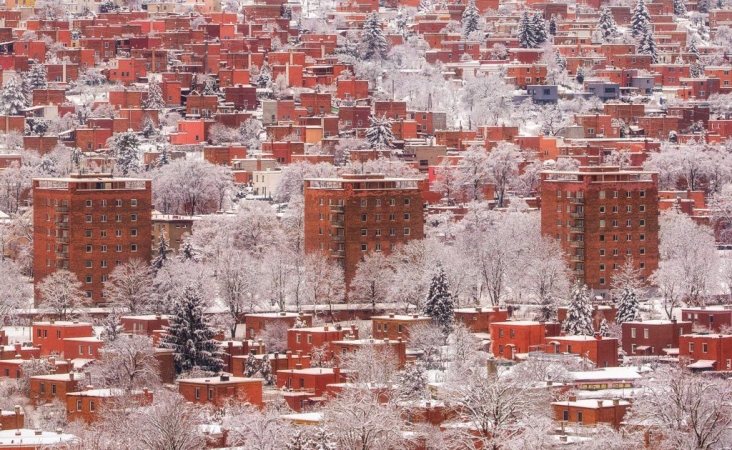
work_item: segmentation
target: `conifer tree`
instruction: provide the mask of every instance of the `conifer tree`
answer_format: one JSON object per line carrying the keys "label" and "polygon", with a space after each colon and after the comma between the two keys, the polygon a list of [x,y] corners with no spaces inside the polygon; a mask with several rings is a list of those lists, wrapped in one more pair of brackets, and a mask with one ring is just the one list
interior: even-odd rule
{"label": "conifer tree", "polygon": [[243,372],[244,377],[250,378],[255,376],[259,370],[259,364],[254,355],[250,353],[246,360]]}
{"label": "conifer tree", "polygon": [[690,65],[690,77],[693,78],[701,78],[704,74],[704,68],[697,60]]}
{"label": "conifer tree", "polygon": [[639,39],[643,37],[646,31],[647,27],[651,20],[649,13],[644,0],[639,0],[633,11],[631,19],[631,30],[633,38]]}
{"label": "conifer tree", "polygon": [[525,11],[522,16],[519,22],[518,29],[518,36],[519,46],[522,48],[536,48],[536,43],[535,38],[533,34],[534,31],[532,22],[529,16],[527,11]]}
{"label": "conifer tree", "polygon": [[153,137],[157,134],[157,129],[153,120],[149,115],[144,115],[142,123],[142,131],[141,129],[142,134],[145,138],[149,139]]}
{"label": "conifer tree", "polygon": [[555,50],[555,60],[556,62],[558,67],[562,70],[566,70],[567,64],[566,58],[557,50],[556,52]]}
{"label": "conifer tree", "polygon": [[138,151],[140,144],[140,139],[133,131],[127,131],[129,132],[115,133],[109,141],[109,147],[113,150],[116,161],[116,166],[124,176],[136,172],[139,168],[139,160]]}
{"label": "conifer tree", "polygon": [[673,0],[674,15],[683,16],[687,14],[687,11],[686,6],[684,0]]}
{"label": "conifer tree", "polygon": [[639,43],[639,47],[638,52],[642,54],[650,55],[652,63],[655,64],[659,62],[658,49],[655,42],[655,38],[650,23],[648,23],[646,27],[645,33],[643,34]]}
{"label": "conifer tree", "polygon": [[27,99],[22,87],[22,83],[19,77],[15,76],[9,78],[4,84],[0,93],[0,114],[12,116],[21,115],[23,109],[27,108]]}
{"label": "conifer tree", "polygon": [[556,19],[554,15],[552,15],[549,22],[549,34],[553,36],[555,36],[557,32],[557,28]]}
{"label": "conifer tree", "polygon": [[378,118],[374,116],[370,116],[371,125],[366,132],[366,138],[372,148],[383,150],[386,148],[391,147],[394,136],[392,132],[391,123],[387,118]]}
{"label": "conifer tree", "polygon": [[605,337],[609,337],[610,335],[610,331],[609,326],[606,319],[604,318],[603,318],[600,324],[600,326],[598,332],[601,336]]}
{"label": "conifer tree", "polygon": [[161,167],[170,163],[170,155],[168,150],[167,147],[163,147],[159,157],[158,157],[156,161],[156,166]]}
{"label": "conifer tree", "polygon": [[566,319],[564,320],[563,329],[568,335],[583,335],[592,336],[594,333],[592,322],[592,307],[590,301],[590,292],[586,285],[582,285],[577,282],[574,285],[570,294],[570,303],[568,307]]}
{"label": "conifer tree", "polygon": [[199,253],[194,247],[190,240],[191,239],[185,239],[180,248],[178,258],[183,261],[197,262],[201,259]]}
{"label": "conifer tree", "polygon": [[696,56],[698,60],[700,53],[697,46],[698,44],[698,38],[696,34],[693,34],[691,38],[688,48],[688,52]]}
{"label": "conifer tree", "polygon": [[159,110],[165,107],[166,103],[163,97],[162,90],[159,84],[155,81],[150,81],[148,87],[148,92],[144,102],[143,103],[143,109],[150,109]]}
{"label": "conifer tree", "polygon": [[401,399],[406,401],[415,400],[421,400],[426,395],[428,381],[425,367],[419,363],[414,363],[400,372],[399,379],[399,395]]}
{"label": "conifer tree", "polygon": [[697,3],[697,8],[700,13],[708,13],[710,9],[711,5],[711,1],[709,0],[699,0]]}
{"label": "conifer tree", "polygon": [[534,49],[547,41],[548,37],[546,29],[546,23],[541,13],[537,11],[533,16],[531,25],[532,33],[534,37]]}
{"label": "conifer tree", "polygon": [[184,287],[180,294],[173,298],[174,303],[173,314],[170,318],[170,325],[166,328],[166,332],[161,338],[161,348],[173,349],[176,370],[178,374],[197,368],[206,372],[216,373],[223,369],[222,352],[219,343],[214,337],[216,333],[204,312],[205,304],[201,286],[193,283]]}
{"label": "conifer tree", "polygon": [[169,256],[173,250],[169,248],[169,243],[164,228],[160,233],[160,240],[157,251],[157,255],[153,259],[151,263],[151,268],[155,273],[163,267],[164,267],[169,260]]}
{"label": "conifer tree", "polygon": [[617,24],[614,19],[610,10],[608,7],[604,7],[598,22],[597,29],[602,35],[604,40],[607,41],[615,37],[618,33]]}
{"label": "conifer tree", "polygon": [[424,314],[431,317],[434,323],[442,328],[443,332],[448,333],[454,318],[454,302],[444,270],[442,266],[438,263],[437,272],[433,277],[429,288],[428,297],[424,307]]}
{"label": "conifer tree", "polygon": [[468,4],[463,13],[461,22],[463,31],[463,38],[467,39],[470,34],[479,29],[479,22],[480,18],[479,13],[474,0],[470,0]]}
{"label": "conifer tree", "polygon": [[379,60],[386,59],[388,47],[387,42],[382,29],[382,24],[377,11],[373,11],[366,19],[364,23],[361,35],[362,47],[361,55],[364,60]]}
{"label": "conifer tree", "polygon": [[26,82],[31,94],[33,89],[43,89],[47,88],[48,84],[46,77],[47,77],[47,70],[44,64],[37,61],[34,61],[29,70],[26,74]]}
{"label": "conifer tree", "polygon": [[620,298],[618,302],[618,307],[616,315],[616,323],[621,324],[627,322],[634,321],[639,318],[639,303],[636,291],[630,286],[626,286],[622,291]]}

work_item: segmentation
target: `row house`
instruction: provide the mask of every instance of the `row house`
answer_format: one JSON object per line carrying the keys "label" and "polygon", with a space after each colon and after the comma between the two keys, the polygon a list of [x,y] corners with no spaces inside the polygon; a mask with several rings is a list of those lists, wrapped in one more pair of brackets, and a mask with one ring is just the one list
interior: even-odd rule
{"label": "row house", "polygon": [[313,327],[303,328],[295,328],[287,330],[287,348],[292,351],[304,354],[311,354],[315,349],[322,348],[330,348],[330,342],[344,340],[347,336],[358,340],[358,330],[353,324],[351,327],[345,328],[338,324],[334,326]]}
{"label": "row house", "polygon": [[476,307],[474,308],[463,308],[454,310],[455,321],[461,323],[473,333],[490,333],[490,324],[493,322],[504,322],[508,320],[509,314],[507,310],[496,307],[490,308]]}
{"label": "row house", "polygon": [[621,326],[622,332],[622,348],[625,354],[629,356],[641,356],[652,355],[656,356],[673,355],[679,348],[680,336],[691,333],[692,329],[692,322],[688,321],[666,320],[647,320],[641,321],[624,322]]}
{"label": "row house", "polygon": [[679,338],[679,359],[686,364],[688,368],[697,371],[728,371],[732,370],[732,335],[703,333],[683,335]]}
{"label": "row house", "polygon": [[244,315],[244,320],[246,331],[246,336],[250,339],[255,339],[269,327],[280,327],[288,329],[295,328],[296,323],[300,323],[305,325],[305,327],[312,327],[313,316],[310,314],[305,314],[289,312],[280,312],[276,313],[252,313]]}
{"label": "row house", "polygon": [[89,385],[85,390],[77,392],[69,392],[66,396],[66,407],[67,417],[70,422],[80,420],[90,424],[100,419],[100,411],[104,411],[104,407],[117,406],[120,401],[126,402],[128,407],[134,406],[138,407],[151,405],[153,401],[153,393],[146,388],[139,391],[126,391],[122,389],[115,389],[111,388],[103,389],[94,389]]}
{"label": "row house", "polygon": [[227,375],[222,375],[217,377],[180,379],[176,381],[179,394],[187,401],[196,404],[204,404],[219,407],[224,407],[227,401],[232,400],[239,402],[245,402],[260,408],[264,407],[263,396],[264,379],[235,377]]}
{"label": "row house", "polygon": [[91,323],[52,320],[48,322],[35,322],[32,326],[33,346],[41,348],[41,355],[45,356],[53,354],[59,355],[63,354],[65,347],[65,340],[71,338],[86,338],[93,337],[94,334]]}
{"label": "row house", "polygon": [[396,340],[400,338],[404,339],[408,339],[409,335],[409,331],[411,328],[432,323],[432,319],[426,316],[412,315],[404,315],[390,314],[387,316],[372,316],[372,335],[374,339],[385,339]]}
{"label": "row house", "polygon": [[66,395],[69,393],[78,391],[86,384],[86,376],[72,371],[71,372],[59,374],[35,375],[30,377],[30,400],[32,405],[36,407],[43,404],[58,401],[65,403]]}
{"label": "row house", "polygon": [[[711,332],[722,332],[729,331],[732,326],[732,308],[725,306],[718,307],[716,306],[705,306],[707,307],[687,308],[682,308],[681,314],[682,320],[692,323],[694,327],[702,327],[707,329]],[[688,331],[684,334],[690,334],[692,331]]]}
{"label": "row house", "polygon": [[608,400],[604,399],[579,399],[575,396],[570,396],[568,400],[564,401],[551,403],[555,421],[561,422],[571,427],[579,426],[584,427],[594,427],[601,424],[605,424],[616,429],[620,428],[624,418],[625,414],[630,407],[630,402],[616,398]]}
{"label": "row house", "polygon": [[489,325],[491,340],[491,352],[495,357],[509,359],[515,359],[518,354],[525,354],[538,348],[542,348],[545,343],[545,337],[550,336],[559,335],[561,331],[561,325],[556,322],[514,321],[506,321],[502,322],[494,322]]}

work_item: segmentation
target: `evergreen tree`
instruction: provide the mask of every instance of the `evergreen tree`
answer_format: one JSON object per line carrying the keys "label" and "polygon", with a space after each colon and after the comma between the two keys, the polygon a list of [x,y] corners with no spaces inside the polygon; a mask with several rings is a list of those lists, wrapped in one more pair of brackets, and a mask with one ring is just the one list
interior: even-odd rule
{"label": "evergreen tree", "polygon": [[144,115],[142,123],[142,134],[145,138],[149,139],[157,135],[157,129],[153,120],[149,115]]}
{"label": "evergreen tree", "polygon": [[337,447],[334,437],[325,427],[318,427],[317,431],[313,435],[312,439],[314,446],[311,450],[335,450]]}
{"label": "evergreen tree", "polygon": [[576,81],[580,84],[583,84],[585,77],[585,69],[581,66],[579,66],[575,77]]}
{"label": "evergreen tree", "polygon": [[540,12],[536,12],[533,17],[531,25],[532,31],[534,38],[534,48],[538,47],[547,41],[548,37],[546,29],[546,23],[541,13]]}
{"label": "evergreen tree", "polygon": [[262,359],[261,363],[259,367],[259,373],[261,377],[265,380],[265,386],[273,386],[276,382],[276,374],[272,374],[272,369],[271,362],[269,358],[269,354],[265,354]]}
{"label": "evergreen tree", "polygon": [[687,11],[686,6],[684,0],[673,0],[674,15],[683,16],[687,14]]}
{"label": "evergreen tree", "polygon": [[385,118],[378,118],[374,116],[370,116],[371,125],[366,132],[366,138],[372,148],[383,150],[386,148],[391,147],[394,136],[391,127],[391,122]]}
{"label": "evergreen tree", "polygon": [[598,332],[601,336],[605,337],[609,337],[610,335],[610,331],[609,326],[606,319],[604,318],[603,318],[600,324],[600,326]]}
{"label": "evergreen tree", "polygon": [[646,6],[644,0],[639,0],[633,11],[631,19],[631,26],[632,36],[637,39],[641,38],[645,35],[647,27],[651,20],[650,15]]}
{"label": "evergreen tree", "polygon": [[27,108],[27,99],[22,87],[22,82],[19,77],[15,76],[9,78],[4,84],[0,93],[0,114],[5,115],[14,116],[21,115],[23,109]]}
{"label": "evergreen tree", "polygon": [[622,292],[618,303],[618,307],[616,315],[616,323],[621,324],[623,323],[637,320],[640,316],[639,311],[639,303],[636,291],[629,286],[626,286]]}
{"label": "evergreen tree", "polygon": [[601,15],[598,22],[597,29],[602,35],[604,40],[607,41],[613,38],[618,35],[617,23],[616,23],[612,14],[608,7],[603,7]]}
{"label": "evergreen tree", "polygon": [[550,321],[556,317],[556,303],[554,298],[550,295],[545,295],[540,304],[539,314],[536,320],[543,321]]}
{"label": "evergreen tree", "polygon": [[148,87],[148,92],[143,104],[143,109],[150,109],[159,110],[165,107],[166,103],[163,97],[162,90],[159,84],[155,81],[150,81]]}
{"label": "evergreen tree", "polygon": [[174,303],[173,314],[170,318],[170,323],[161,339],[161,347],[174,350],[175,367],[178,374],[197,368],[206,372],[215,373],[223,369],[222,352],[218,341],[214,339],[216,333],[204,312],[205,306],[201,285],[189,284],[173,299]]}
{"label": "evergreen tree", "polygon": [[691,38],[688,48],[688,52],[696,56],[698,60],[700,53],[697,46],[698,44],[698,38],[696,34],[693,34]]}
{"label": "evergreen tree", "polygon": [[583,335],[592,336],[594,333],[592,322],[592,307],[590,301],[590,292],[586,285],[581,285],[575,282],[570,295],[571,296],[566,318],[563,324],[563,330],[569,335]]}
{"label": "evergreen tree", "polygon": [[267,67],[263,66],[260,71],[256,81],[258,88],[266,88],[270,87],[272,83],[272,79],[270,71]]}
{"label": "evergreen tree", "polygon": [[479,12],[475,4],[474,0],[470,0],[468,4],[463,13],[461,22],[463,31],[463,38],[467,39],[468,36],[479,29],[479,21],[480,19]]}
{"label": "evergreen tree", "polygon": [[675,64],[680,65],[684,65],[684,61],[681,54],[678,54],[674,62]]}
{"label": "evergreen tree", "polygon": [[415,363],[401,371],[399,375],[399,395],[401,399],[407,401],[420,400],[424,398],[427,391],[427,374],[424,366],[419,363]]}
{"label": "evergreen tree", "polygon": [[257,360],[254,355],[250,353],[246,360],[243,372],[244,377],[251,378],[255,376],[259,370],[259,364]]}
{"label": "evergreen tree", "polygon": [[203,92],[204,95],[218,95],[218,91],[219,89],[217,80],[213,77],[207,76],[204,81]]}
{"label": "evergreen tree", "polygon": [[170,249],[168,240],[166,237],[165,231],[163,228],[160,233],[160,240],[157,251],[157,255],[153,259],[151,263],[151,268],[155,273],[163,267],[170,260],[169,256],[174,250]]}
{"label": "evergreen tree", "polygon": [[298,428],[292,436],[288,443],[287,443],[284,450],[309,450],[312,448],[312,444],[305,433],[303,432],[302,428]]}
{"label": "evergreen tree", "polygon": [[699,0],[697,3],[697,8],[700,13],[708,13],[711,7],[711,1],[709,0]]}
{"label": "evergreen tree", "polygon": [[31,94],[33,89],[43,89],[47,88],[48,84],[47,79],[47,70],[44,64],[34,60],[28,71],[25,76],[25,81]]}
{"label": "evergreen tree", "polygon": [[519,46],[522,48],[536,48],[536,41],[534,35],[533,36],[534,31],[532,22],[528,15],[528,11],[525,11],[522,16],[519,22],[518,29],[518,36]]}
{"label": "evergreen tree", "polygon": [[437,272],[433,277],[429,289],[427,300],[424,307],[424,314],[431,317],[434,323],[443,329],[446,335],[449,331],[454,317],[454,302],[444,270],[442,266],[438,263]]}
{"label": "evergreen tree", "polygon": [[552,36],[556,36],[557,31],[557,27],[556,20],[554,15],[552,15],[549,22],[549,34]]}
{"label": "evergreen tree", "polygon": [[158,158],[157,158],[155,163],[157,167],[161,167],[170,163],[170,155],[167,147],[164,146]]}
{"label": "evergreen tree", "polygon": [[697,60],[690,65],[690,77],[693,78],[701,78],[704,74],[704,68]]}
{"label": "evergreen tree", "polygon": [[200,260],[200,256],[198,252],[194,247],[190,240],[191,239],[186,239],[182,244],[179,250],[179,259],[183,261],[197,262]]}
{"label": "evergreen tree", "polygon": [[381,60],[386,58],[388,49],[387,42],[382,29],[382,24],[377,11],[373,11],[366,19],[364,23],[361,35],[362,47],[361,55],[364,60]]}
{"label": "evergreen tree", "polygon": [[659,63],[658,51],[652,29],[651,28],[651,24],[649,23],[646,28],[646,31],[642,37],[639,43],[639,47],[638,52],[642,54],[650,55],[653,64]]}
{"label": "evergreen tree", "polygon": [[139,160],[138,151],[140,144],[140,139],[134,132],[129,131],[115,134],[110,139],[108,145],[113,150],[116,161],[116,167],[125,176],[132,172],[137,172],[139,168]]}
{"label": "evergreen tree", "polygon": [[555,50],[555,60],[558,67],[562,70],[566,70],[567,64],[566,58],[557,50],[556,52]]}

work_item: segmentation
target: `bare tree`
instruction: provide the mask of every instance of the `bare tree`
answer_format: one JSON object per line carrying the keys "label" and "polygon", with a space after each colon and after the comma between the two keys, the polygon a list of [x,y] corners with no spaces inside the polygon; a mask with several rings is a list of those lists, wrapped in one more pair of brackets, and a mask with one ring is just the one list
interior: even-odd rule
{"label": "bare tree", "polygon": [[399,362],[395,353],[390,346],[378,341],[360,346],[358,350],[346,354],[341,356],[340,363],[343,369],[347,371],[351,382],[362,387],[378,387],[384,389],[391,389],[393,384],[397,381],[398,369]]}
{"label": "bare tree", "polygon": [[513,183],[518,174],[518,165],[521,159],[521,155],[518,147],[513,144],[505,142],[500,142],[490,153],[486,161],[489,171],[491,181],[495,184],[497,199],[497,207],[505,207],[505,197],[508,187]]}
{"label": "bare tree", "polygon": [[393,273],[388,264],[387,258],[380,252],[373,252],[364,256],[363,260],[358,264],[354,278],[351,282],[350,287],[353,292],[353,297],[359,301],[367,303],[371,303],[373,309],[376,310],[376,303],[384,301],[388,292],[388,281]]}
{"label": "bare tree", "polygon": [[197,450],[206,447],[206,441],[199,426],[202,422],[202,412],[201,408],[185,401],[183,397],[176,393],[170,393],[160,390],[155,396],[154,403],[145,409],[138,422],[139,442],[144,448],[152,450]]}
{"label": "bare tree", "polygon": [[662,436],[659,443],[653,442],[665,449],[713,449],[720,448],[732,441],[732,391],[725,380],[691,374],[688,370],[669,367],[660,367],[652,376],[645,379],[642,384],[643,388],[635,398],[628,419],[630,424],[647,429],[659,430]]}
{"label": "bare tree", "polygon": [[226,308],[230,317],[230,329],[231,337],[235,338],[236,326],[244,312],[253,312],[256,295],[256,289],[257,269],[251,256],[239,250],[233,249],[229,252],[224,254],[217,264],[216,279],[218,286],[220,299]]}
{"label": "bare tree", "polygon": [[91,367],[94,373],[100,378],[104,385],[114,388],[119,388],[127,391],[146,387],[153,388],[160,384],[158,372],[158,361],[155,355],[155,350],[150,336],[133,334],[120,336],[111,342],[107,342],[103,348],[100,361]]}
{"label": "bare tree", "polygon": [[66,270],[61,269],[54,272],[48,275],[39,283],[38,288],[41,295],[42,301],[39,307],[45,312],[55,314],[59,320],[67,320],[76,316],[81,313],[84,308],[89,305],[89,300],[82,288],[82,284],[74,274]]}
{"label": "bare tree", "polygon": [[276,406],[268,406],[261,410],[257,407],[246,403],[239,403],[227,405],[224,413],[223,424],[229,431],[229,438],[230,444],[244,450],[278,450],[283,448],[283,444],[296,432],[290,423],[281,417],[282,413]]}
{"label": "bare tree", "polygon": [[133,315],[149,313],[153,310],[155,292],[152,272],[149,264],[138,258],[132,258],[127,262],[116,267],[110,275],[110,279],[105,284],[106,297],[111,305],[128,310]]}
{"label": "bare tree", "polygon": [[17,310],[27,307],[32,297],[32,293],[31,286],[26,278],[20,272],[20,268],[9,259],[0,259],[0,277],[3,281],[4,287],[3,301],[0,304],[0,330],[7,323],[12,321],[16,314]]}

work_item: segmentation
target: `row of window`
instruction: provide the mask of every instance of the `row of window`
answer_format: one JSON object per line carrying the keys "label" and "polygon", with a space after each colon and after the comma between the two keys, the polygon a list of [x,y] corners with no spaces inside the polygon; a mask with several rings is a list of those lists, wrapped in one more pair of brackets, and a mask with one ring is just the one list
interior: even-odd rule
{"label": "row of window", "polygon": [[[599,266],[599,270],[601,271],[605,271],[606,267],[607,266],[603,263],[602,262]],[[639,265],[639,269],[645,269],[645,262],[640,262]],[[613,270],[619,270],[619,264],[615,263],[611,266],[613,266]]]}
{"label": "row of window", "polygon": [[[382,324],[383,326],[383,332],[388,332],[388,323],[378,323],[377,321],[377,331],[382,331]],[[403,325],[401,324],[397,324],[397,332],[402,334],[403,330]]]}
{"label": "row of window", "polygon": [[[93,219],[93,217],[90,213],[85,216],[86,223],[92,223]],[[102,214],[99,218],[100,222],[104,223],[107,222],[107,216],[106,214]],[[115,221],[118,222],[122,222],[123,220],[123,215],[119,214],[115,215]],[[130,217],[130,221],[132,222],[136,222],[137,220],[137,215],[135,214],[131,214]]]}
{"label": "row of window", "polygon": [[[85,263],[85,267],[88,268],[93,268],[93,261],[91,260],[86,260]],[[106,260],[101,260],[100,262],[99,260],[100,266],[101,268],[105,268],[108,267],[107,262]],[[132,252],[136,252],[137,250],[137,245],[133,244],[129,247]],[[115,248],[116,252],[122,252],[122,246],[119,245]],[[119,261],[115,264],[119,265]]]}
{"label": "row of window", "polygon": [[[619,240],[619,235],[617,234],[613,234],[612,237],[612,241],[614,242],[618,242]],[[632,235],[630,234],[626,234],[625,239],[625,241],[632,241]],[[606,242],[604,233],[603,235],[599,235],[599,241],[602,242]],[[639,240],[641,241],[645,241],[645,234],[640,234],[639,236]]]}
{"label": "row of window", "polygon": [[[212,389],[208,389],[208,400],[213,400],[214,396],[214,390]],[[195,398],[199,401],[201,397],[200,392],[200,388],[196,387],[198,388],[195,388]]]}
{"label": "row of window", "polygon": [[[93,236],[93,230],[89,229],[85,229],[85,237],[90,238],[94,237]],[[138,229],[130,229],[130,235],[131,237],[135,237],[138,235],[137,230]],[[122,233],[123,234],[121,229],[117,229],[115,232],[115,236],[118,237],[122,237]],[[100,237],[105,238],[103,237],[107,237],[107,230],[100,230]]]}
{"label": "row of window", "polygon": [[[632,205],[626,205],[625,209],[626,213],[632,213],[633,209]],[[602,214],[606,213],[606,206],[599,206],[599,213]],[[612,207],[612,213],[619,213],[619,206],[616,205]],[[639,205],[639,212],[645,212],[646,210],[645,205]],[[571,210],[572,206],[570,205],[566,205],[566,212],[568,213],[572,212]],[[562,206],[560,203],[557,207],[556,211],[560,213],[562,212]]]}
{"label": "row of window", "polygon": [[[368,199],[360,199],[360,207],[367,207],[369,203]],[[389,206],[396,206],[397,200],[396,198],[389,198]],[[373,199],[374,203],[374,206],[382,206],[382,199]],[[403,205],[411,205],[411,198],[403,198]],[[325,204],[325,200],[321,197],[319,200],[319,205],[322,206]],[[339,202],[339,203],[335,205],[331,202],[329,202],[329,206],[343,206],[343,204]]]}
{"label": "row of window", "polygon": [[[108,206],[108,200],[98,200],[98,204],[96,206],[104,207]],[[116,199],[113,204],[117,207],[123,207],[123,199]],[[85,201],[85,207],[90,207],[94,206],[94,201],[89,199]],[[136,207],[138,203],[137,204],[137,199],[130,199],[130,207]]]}
{"label": "row of window", "polygon": [[[86,275],[85,278],[85,282],[91,284],[89,283],[93,283],[93,276],[91,275]],[[101,275],[101,282],[105,283],[108,279],[108,276],[106,275]]]}
{"label": "row of window", "polygon": [[[584,198],[584,194],[582,191],[578,192],[566,191],[566,198]],[[620,198],[620,191],[614,190],[611,195],[614,199]],[[606,199],[606,191],[598,191],[598,195],[600,199]],[[625,191],[625,198],[632,198],[633,191]],[[639,198],[644,198],[646,197],[644,189],[638,192]],[[557,198],[562,198],[563,190],[556,190]]]}

